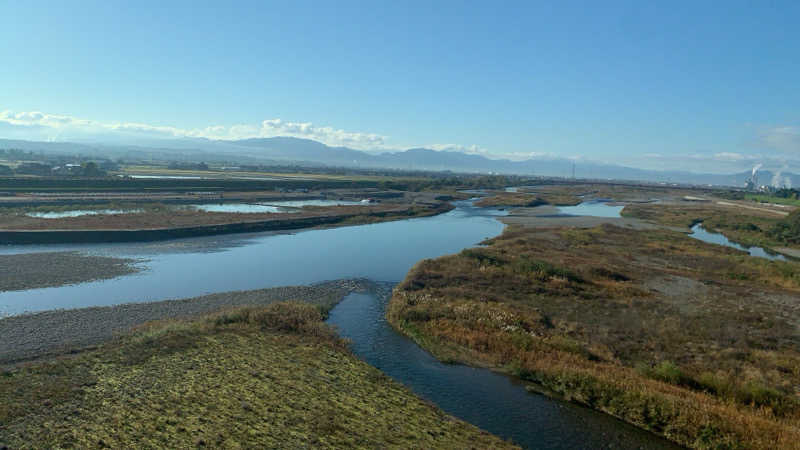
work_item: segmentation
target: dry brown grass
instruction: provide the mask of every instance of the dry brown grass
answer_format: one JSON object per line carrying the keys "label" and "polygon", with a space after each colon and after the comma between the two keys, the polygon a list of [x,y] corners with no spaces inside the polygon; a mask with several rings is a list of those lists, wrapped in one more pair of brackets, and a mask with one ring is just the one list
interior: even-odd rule
{"label": "dry brown grass", "polygon": [[485,207],[507,206],[512,207],[533,207],[547,204],[547,202],[536,196],[531,194],[519,193],[502,193],[497,195],[480,199],[475,204],[476,206]]}
{"label": "dry brown grass", "polygon": [[728,248],[700,243],[680,233],[665,231],[632,231],[608,225],[586,230],[571,229],[555,230],[510,229],[481,248],[466,250],[460,254],[419,263],[395,291],[388,312],[391,322],[441,358],[497,367],[538,383],[546,390],[609,413],[688,446],[707,448],[717,447],[794,448],[800,445],[800,351],[800,337],[795,326],[800,315],[796,303],[800,290],[799,264],[775,262],[744,256]]}
{"label": "dry brown grass", "polygon": [[443,206],[418,206],[407,204],[387,203],[375,205],[360,205],[309,207],[299,208],[297,212],[283,213],[235,213],[207,212],[199,210],[162,205],[158,207],[152,206],[136,214],[103,214],[53,219],[31,217],[21,214],[0,212],[0,230],[124,230],[155,229],[218,225],[265,221],[292,221],[305,218],[334,216],[370,218],[374,221],[379,221],[410,216],[435,214]]}

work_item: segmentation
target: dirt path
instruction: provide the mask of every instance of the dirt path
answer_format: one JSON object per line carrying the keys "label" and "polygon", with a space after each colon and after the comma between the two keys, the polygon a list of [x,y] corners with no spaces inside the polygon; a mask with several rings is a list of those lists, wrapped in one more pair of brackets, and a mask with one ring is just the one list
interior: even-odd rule
{"label": "dirt path", "polygon": [[737,207],[769,213],[778,215],[783,216],[788,216],[790,212],[784,211],[779,211],[772,209],[761,207],[757,207],[746,205],[739,203],[734,203],[722,201],[717,201],[716,204],[723,206],[728,206]]}

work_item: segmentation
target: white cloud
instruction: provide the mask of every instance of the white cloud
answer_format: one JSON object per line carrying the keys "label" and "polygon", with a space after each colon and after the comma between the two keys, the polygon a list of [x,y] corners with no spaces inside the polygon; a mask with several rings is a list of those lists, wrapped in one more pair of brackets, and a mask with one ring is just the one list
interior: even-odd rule
{"label": "white cloud", "polygon": [[743,161],[749,161],[763,159],[762,155],[758,154],[744,154],[733,152],[720,152],[713,155],[712,159],[719,161],[730,161],[734,162]]}
{"label": "white cloud", "polygon": [[270,119],[262,121],[260,125],[238,124],[230,126],[216,125],[203,128],[187,129],[127,122],[105,122],[76,118],[69,116],[49,114],[36,111],[30,112],[14,112],[6,110],[0,112],[0,122],[17,127],[49,131],[48,135],[51,139],[55,136],[67,137],[71,134],[95,134],[119,133],[149,137],[178,138],[205,138],[215,140],[229,140],[283,136],[313,139],[334,146],[346,146],[359,149],[381,148],[385,146],[385,137],[378,134],[351,132],[331,127],[320,127],[308,122],[290,122],[279,119]]}
{"label": "white cloud", "polygon": [[481,155],[486,156],[490,154],[490,153],[487,149],[474,145],[467,146],[458,144],[432,144],[425,147],[437,151],[448,151],[459,152],[467,154]]}

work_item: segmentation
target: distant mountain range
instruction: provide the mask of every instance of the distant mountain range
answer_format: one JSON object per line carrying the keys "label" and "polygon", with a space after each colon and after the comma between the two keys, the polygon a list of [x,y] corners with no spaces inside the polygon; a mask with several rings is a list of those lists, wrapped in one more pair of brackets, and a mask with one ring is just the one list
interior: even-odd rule
{"label": "distant mountain range", "polygon": [[[217,141],[205,139],[160,139],[135,145],[62,142],[43,142],[0,139],[0,149],[13,148],[44,153],[142,160],[166,160],[274,164],[322,165],[342,167],[445,171],[476,173],[498,173],[541,176],[572,177],[573,160],[557,158],[538,158],[521,161],[513,161],[506,159],[491,159],[478,155],[418,148],[393,152],[368,152],[342,147],[332,147],[316,141],[291,137],[273,137],[228,141]],[[576,178],[635,180],[658,182],[734,186],[742,186],[750,175],[749,171],[730,174],[695,173],[686,171],[654,171],[582,160],[573,163]],[[792,186],[800,186],[800,176],[783,172],[780,176],[781,185],[788,179]],[[759,172],[759,184],[771,184],[774,173],[767,170]]]}

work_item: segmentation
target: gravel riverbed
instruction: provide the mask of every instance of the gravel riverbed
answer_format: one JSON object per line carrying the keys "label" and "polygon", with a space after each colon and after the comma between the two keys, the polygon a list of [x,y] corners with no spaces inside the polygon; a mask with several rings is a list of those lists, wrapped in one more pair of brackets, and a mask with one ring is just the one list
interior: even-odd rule
{"label": "gravel riverbed", "polygon": [[366,280],[338,280],[307,286],[295,286],[217,293],[193,298],[144,303],[131,303],[113,306],[51,311],[9,317],[0,319],[0,367],[39,358],[77,351],[95,346],[148,321],[185,317],[212,312],[231,307],[250,305],[265,305],[276,301],[297,300],[325,306],[333,306],[350,292],[360,290],[372,290],[372,283]]}
{"label": "gravel riverbed", "polygon": [[76,252],[49,252],[0,255],[0,291],[23,290],[58,286],[113,278],[134,273],[142,270],[133,264],[140,261],[133,259],[86,255]]}

